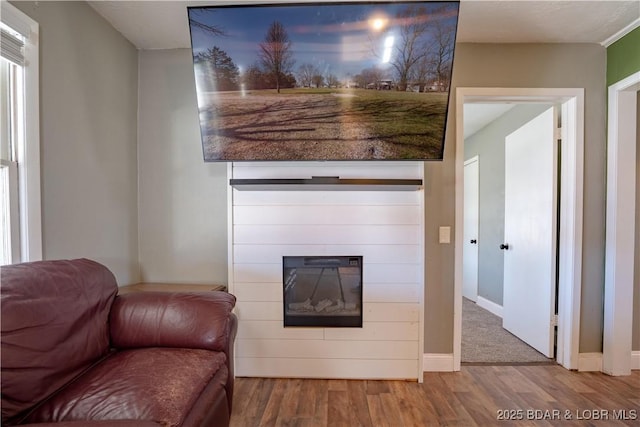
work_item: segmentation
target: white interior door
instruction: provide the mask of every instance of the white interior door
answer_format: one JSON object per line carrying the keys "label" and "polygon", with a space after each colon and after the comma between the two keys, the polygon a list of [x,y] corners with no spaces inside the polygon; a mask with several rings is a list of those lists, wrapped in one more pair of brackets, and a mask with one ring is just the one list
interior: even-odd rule
{"label": "white interior door", "polygon": [[556,254],[557,158],[557,147],[555,135],[556,119],[555,108],[551,108],[506,137],[505,145],[505,241],[501,248],[504,252],[504,280],[503,327],[548,357],[553,357],[554,341],[554,329],[552,320],[555,308]]}
{"label": "white interior door", "polygon": [[479,223],[479,157],[475,156],[464,163],[464,221],[463,270],[463,286],[462,293],[464,297],[475,302],[477,300],[478,288],[478,245]]}

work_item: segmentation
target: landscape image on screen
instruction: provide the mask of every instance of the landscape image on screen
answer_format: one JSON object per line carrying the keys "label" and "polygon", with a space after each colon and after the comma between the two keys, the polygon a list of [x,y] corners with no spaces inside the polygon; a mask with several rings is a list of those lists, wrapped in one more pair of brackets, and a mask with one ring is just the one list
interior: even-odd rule
{"label": "landscape image on screen", "polygon": [[459,2],[339,3],[320,3],[191,7],[188,11],[204,161],[311,160],[441,160],[452,72]]}

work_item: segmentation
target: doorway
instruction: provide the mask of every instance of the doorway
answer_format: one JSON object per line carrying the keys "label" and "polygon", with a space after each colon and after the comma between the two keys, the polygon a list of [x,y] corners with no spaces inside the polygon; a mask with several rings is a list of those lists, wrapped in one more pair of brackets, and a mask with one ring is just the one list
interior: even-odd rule
{"label": "doorway", "polygon": [[554,349],[554,328],[551,323],[555,310],[556,288],[557,150],[557,109],[549,103],[476,103],[464,105],[464,216],[462,328],[461,363],[553,363]]}
{"label": "doorway", "polygon": [[454,370],[459,370],[461,361],[463,249],[464,227],[463,221],[464,203],[464,105],[482,103],[507,103],[530,104],[548,103],[561,105],[561,115],[563,124],[561,138],[562,144],[561,173],[559,178],[561,183],[558,250],[559,267],[558,272],[558,320],[556,361],[568,369],[577,369],[578,351],[582,246],[582,219],[583,157],[584,89],[476,88],[457,88],[456,96],[456,231],[454,306],[454,337],[453,360]]}

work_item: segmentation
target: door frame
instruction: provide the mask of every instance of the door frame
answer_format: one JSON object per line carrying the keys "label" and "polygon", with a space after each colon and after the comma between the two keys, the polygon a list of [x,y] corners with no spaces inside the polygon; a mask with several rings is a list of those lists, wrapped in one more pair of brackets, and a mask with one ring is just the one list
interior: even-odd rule
{"label": "door frame", "polygon": [[462,262],[464,191],[464,128],[464,103],[561,103],[562,125],[561,138],[562,154],[561,158],[560,193],[559,242],[558,247],[559,264],[558,323],[556,361],[567,369],[578,369],[582,264],[583,193],[584,179],[584,88],[469,88],[461,87],[456,89],[456,121],[455,230],[454,314],[453,368],[460,371],[461,355],[462,293]]}
{"label": "door frame", "polygon": [[636,165],[636,135],[638,123],[636,123],[637,93],[640,89],[640,71],[608,87],[608,116],[606,217],[604,314],[602,371],[611,375],[627,375],[631,374],[632,333],[631,329],[633,313],[634,248]]}

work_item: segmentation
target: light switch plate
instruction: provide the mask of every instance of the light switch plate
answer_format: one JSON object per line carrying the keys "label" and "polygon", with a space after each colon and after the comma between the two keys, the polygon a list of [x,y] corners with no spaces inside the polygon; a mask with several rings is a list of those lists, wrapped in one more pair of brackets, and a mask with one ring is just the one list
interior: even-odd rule
{"label": "light switch plate", "polygon": [[450,243],[451,229],[451,227],[447,226],[441,226],[439,229],[439,243]]}

